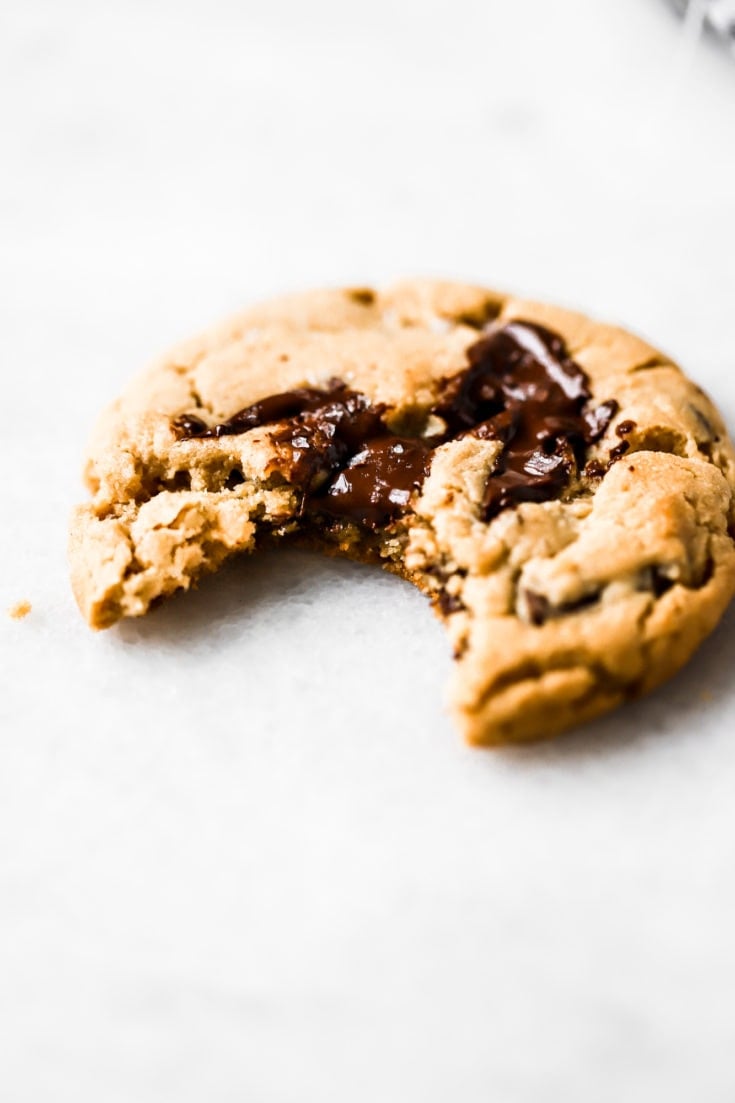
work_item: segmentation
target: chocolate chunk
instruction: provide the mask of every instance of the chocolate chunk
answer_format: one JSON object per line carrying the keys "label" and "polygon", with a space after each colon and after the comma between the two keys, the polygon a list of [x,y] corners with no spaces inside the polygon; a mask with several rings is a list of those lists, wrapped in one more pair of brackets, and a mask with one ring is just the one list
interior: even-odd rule
{"label": "chocolate chunk", "polygon": [[463,603],[460,598],[455,595],[451,594],[444,588],[438,592],[437,603],[442,615],[446,617],[465,608]]}
{"label": "chocolate chunk", "polygon": [[516,320],[488,335],[468,349],[469,369],[448,382],[445,398],[434,411],[445,420],[455,436],[468,431],[506,443],[488,483],[484,501],[485,517],[489,520],[503,509],[524,501],[545,501],[559,496],[570,479],[583,464],[587,446],[601,437],[618,405],[612,401],[589,412],[585,408],[590,396],[586,374],[567,354],[562,338],[541,326]]}
{"label": "chocolate chunk", "polygon": [[[379,410],[371,406],[367,397],[351,391],[339,380],[333,379],[328,381],[326,389],[301,388],[267,397],[239,411],[228,420],[209,428],[199,418],[186,416],[176,420],[177,427],[187,420],[195,423],[195,427],[183,435],[200,438],[218,438],[229,435],[237,435],[259,426],[297,418],[311,412],[318,412],[322,421],[334,422],[348,416],[358,422],[361,413],[368,411],[371,425],[375,423]],[[368,427],[359,426],[364,431]]]}
{"label": "chocolate chunk", "polygon": [[650,590],[656,598],[663,596],[675,584],[675,580],[668,576],[665,572],[664,568],[658,565],[653,565],[644,572],[642,580],[644,590]]}
{"label": "chocolate chunk", "polygon": [[608,465],[603,464],[599,461],[595,460],[591,460],[586,465],[584,469],[584,475],[591,479],[600,479],[605,475],[608,469]]}
{"label": "chocolate chunk", "polygon": [[317,508],[322,512],[374,528],[386,523],[393,517],[406,509],[413,492],[420,488],[430,465],[431,450],[422,442],[393,436],[386,436],[369,442],[347,464],[319,496]]}
{"label": "chocolate chunk", "polygon": [[586,410],[583,415],[589,429],[589,434],[588,439],[591,444],[600,439],[606,430],[611,420],[618,411],[619,406],[616,400],[608,400],[597,407],[590,410]]}
{"label": "chocolate chunk", "polygon": [[412,492],[420,486],[428,470],[430,448],[419,440],[400,438],[390,433],[381,418],[382,407],[372,405],[365,395],[351,390],[339,380],[331,380],[327,389],[303,388],[268,397],[240,411],[227,421],[196,435],[201,438],[234,435],[265,424],[280,423],[273,435],[274,442],[287,449],[291,479],[308,492],[311,510],[374,528],[387,523],[407,506]]}
{"label": "chocolate chunk", "polygon": [[660,570],[653,568],[652,573],[652,586],[653,592],[656,597],[660,597],[670,589],[674,584],[675,581],[663,574]]}
{"label": "chocolate chunk", "polygon": [[[485,335],[467,350],[469,367],[444,381],[438,401],[427,413],[443,420],[447,430],[430,439],[396,436],[382,420],[387,408],[372,404],[366,395],[351,390],[339,379],[331,379],[324,388],[305,387],[266,397],[211,428],[195,415],[183,415],[172,423],[179,436],[204,440],[242,433],[263,425],[274,425],[272,437],[288,464],[288,476],[304,493],[304,512],[324,514],[373,529],[386,525],[408,509],[428,472],[435,447],[467,434],[502,442],[503,450],[486,486],[483,511],[487,520],[521,502],[542,502],[558,497],[585,462],[587,447],[601,437],[618,408],[614,399],[590,409],[587,375],[568,355],[561,337],[542,326],[515,320]],[[629,445],[624,441],[616,448],[624,451]]]}
{"label": "chocolate chunk", "polygon": [[537,626],[542,626],[548,618],[551,608],[549,600],[546,597],[531,590],[525,590],[524,595],[529,618],[532,625]]}
{"label": "chocolate chunk", "polygon": [[609,460],[611,464],[620,458],[630,449],[630,443],[626,440],[623,440],[609,451]]}
{"label": "chocolate chunk", "polygon": [[615,431],[618,436],[622,438],[630,434],[637,427],[637,423],[631,419],[627,419],[622,421],[615,427]]}
{"label": "chocolate chunk", "polygon": [[194,415],[184,414],[173,419],[172,423],[172,427],[175,433],[182,439],[197,438],[206,434],[208,428],[205,422],[200,418]]}
{"label": "chocolate chunk", "polygon": [[374,304],[376,300],[376,294],[371,288],[353,288],[347,291],[348,298],[359,305],[370,306]]}
{"label": "chocolate chunk", "polygon": [[531,623],[535,626],[542,626],[548,619],[575,613],[596,603],[600,596],[600,587],[595,587],[573,600],[553,607],[548,598],[531,590],[524,590],[524,595],[529,618]]}

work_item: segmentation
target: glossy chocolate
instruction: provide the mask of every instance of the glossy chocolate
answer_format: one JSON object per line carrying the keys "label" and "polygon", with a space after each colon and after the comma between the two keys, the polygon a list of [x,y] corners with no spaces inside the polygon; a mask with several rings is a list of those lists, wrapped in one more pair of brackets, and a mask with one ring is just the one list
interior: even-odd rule
{"label": "glossy chocolate", "polygon": [[455,432],[464,430],[483,438],[500,440],[506,445],[487,485],[484,501],[485,517],[490,519],[503,509],[524,501],[543,501],[558,497],[575,471],[583,464],[586,447],[601,436],[618,406],[611,402],[591,410],[586,409],[590,395],[586,373],[568,356],[562,338],[544,327],[518,320],[492,332],[468,349],[469,369],[450,383],[449,401],[440,411]]}
{"label": "glossy chocolate", "polygon": [[347,464],[319,497],[317,509],[331,516],[347,518],[374,528],[379,526],[408,507],[413,492],[419,489],[429,469],[432,452],[423,442],[394,436],[385,436],[369,441]]}
{"label": "glossy chocolate", "polygon": [[289,478],[304,491],[304,510],[354,522],[375,530],[405,512],[429,470],[435,447],[465,435],[500,441],[504,447],[486,486],[483,507],[487,521],[504,509],[525,501],[541,502],[558,497],[575,474],[583,467],[588,446],[601,437],[618,408],[614,399],[590,410],[587,374],[568,355],[561,337],[544,327],[516,320],[491,331],[468,349],[468,368],[443,382],[439,399],[427,413],[441,418],[446,429],[431,438],[395,436],[382,420],[386,410],[334,378],[323,388],[302,388],[265,398],[239,411],[231,419],[209,428],[196,416],[184,415],[172,424],[180,437],[202,439],[239,434],[262,425],[274,424],[273,441],[288,452]]}
{"label": "glossy chocolate", "polygon": [[399,437],[390,433],[381,417],[385,407],[372,405],[366,395],[350,390],[341,380],[331,379],[325,389],[303,388],[268,397],[238,412],[230,419],[211,428],[191,426],[197,419],[186,416],[175,421],[173,426],[181,437],[204,439],[238,434],[264,424],[279,423],[271,439],[288,450],[289,478],[304,490],[306,506],[313,512],[318,512],[374,528],[387,523],[407,507],[412,493],[421,486],[429,467],[431,448],[419,440]]}

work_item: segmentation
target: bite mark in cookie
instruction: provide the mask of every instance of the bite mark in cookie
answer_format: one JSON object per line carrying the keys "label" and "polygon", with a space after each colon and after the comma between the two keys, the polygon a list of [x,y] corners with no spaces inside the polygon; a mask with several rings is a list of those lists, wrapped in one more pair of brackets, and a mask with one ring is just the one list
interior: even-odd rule
{"label": "bite mark in cookie", "polygon": [[632,335],[544,305],[518,301],[478,287],[415,281],[382,292],[365,289],[317,293],[257,307],[162,360],[103,417],[86,472],[94,501],[75,512],[71,549],[73,583],[80,606],[94,628],[144,612],[161,597],[191,583],[234,553],[254,550],[260,540],[296,536],[355,558],[380,562],[426,591],[447,626],[456,660],[449,704],[469,739],[483,743],[547,736],[653,686],[679,667],[716,622],[735,588],[732,491],[735,459],[717,411],[669,360]]}

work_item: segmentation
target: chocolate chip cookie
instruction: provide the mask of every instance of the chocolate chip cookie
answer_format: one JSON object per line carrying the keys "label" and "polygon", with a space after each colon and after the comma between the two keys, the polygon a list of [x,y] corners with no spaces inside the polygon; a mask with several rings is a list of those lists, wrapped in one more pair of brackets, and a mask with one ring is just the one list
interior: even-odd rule
{"label": "chocolate chip cookie", "polygon": [[304,294],[254,307],[172,352],[149,369],[100,417],[85,469],[92,500],[73,514],[70,548],[73,590],[83,613],[94,629],[146,612],[156,600],[188,586],[229,557],[281,539],[307,541],[335,554],[378,563],[408,579],[428,595],[447,628],[455,659],[450,710],[470,742],[487,744],[549,736],[645,692],[675,672],[714,627],[735,590],[735,455],[719,415],[705,395],[665,355],[621,329],[593,322],[584,316],[473,286],[412,280],[382,291],[360,288]]}

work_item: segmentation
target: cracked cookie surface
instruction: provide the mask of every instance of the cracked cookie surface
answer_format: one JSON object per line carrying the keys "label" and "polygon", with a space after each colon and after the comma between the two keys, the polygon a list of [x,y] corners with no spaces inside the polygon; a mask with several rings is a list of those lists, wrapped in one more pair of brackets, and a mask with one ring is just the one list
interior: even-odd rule
{"label": "cracked cookie surface", "polygon": [[[719,415],[705,395],[666,357],[637,337],[580,315],[468,285],[412,280],[383,291],[357,288],[292,296],[248,310],[154,363],[99,419],[84,472],[93,500],[74,511],[70,545],[73,589],[82,612],[95,629],[146,612],[154,601],[191,584],[235,553],[253,551],[263,540],[303,539],[339,554],[381,563],[426,591],[446,625],[456,660],[450,687],[450,708],[468,739],[480,744],[549,736],[652,688],[678,669],[713,628],[735,590],[735,457]],[[413,465],[400,487],[384,485],[395,479],[409,452]],[[548,414],[543,430],[528,418],[529,402]],[[355,416],[370,427],[367,440],[355,437]],[[267,399],[296,393],[290,405],[267,405]],[[504,377],[499,355],[516,367]],[[371,494],[368,510],[354,489]]]}

